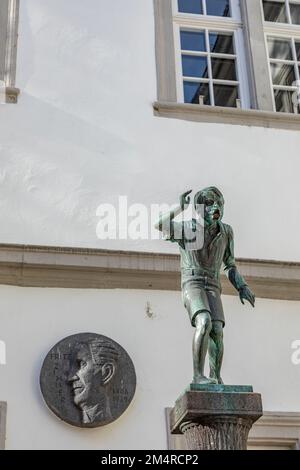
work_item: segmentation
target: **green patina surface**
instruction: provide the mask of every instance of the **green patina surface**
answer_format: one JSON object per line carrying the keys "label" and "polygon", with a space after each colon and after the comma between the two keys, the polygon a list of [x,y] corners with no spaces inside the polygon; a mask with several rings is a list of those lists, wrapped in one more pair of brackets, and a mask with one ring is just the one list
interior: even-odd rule
{"label": "green patina surface", "polygon": [[[180,196],[179,205],[164,215],[161,214],[155,227],[162,232],[167,240],[178,243],[180,250],[181,262],[182,299],[189,316],[192,326],[196,328],[193,341],[193,384],[200,384],[196,387],[192,386],[190,390],[232,393],[251,393],[253,388],[244,386],[232,386],[224,387],[221,372],[224,348],[223,341],[223,331],[225,320],[221,298],[220,279],[220,271],[223,264],[230,281],[239,294],[240,299],[243,304],[247,301],[254,307],[255,303],[255,296],[238,270],[235,262],[233,229],[228,225],[222,222],[224,210],[224,198],[220,190],[213,185],[197,192],[194,198],[195,219],[175,221],[176,217],[183,213],[190,206],[192,190],[187,191]],[[207,351],[209,355],[210,374],[207,378],[204,373]]]}
{"label": "green patina surface", "polygon": [[187,391],[198,391],[207,392],[234,393],[253,393],[253,388],[252,386],[242,385],[234,385],[212,384],[197,384],[191,383],[187,389]]}

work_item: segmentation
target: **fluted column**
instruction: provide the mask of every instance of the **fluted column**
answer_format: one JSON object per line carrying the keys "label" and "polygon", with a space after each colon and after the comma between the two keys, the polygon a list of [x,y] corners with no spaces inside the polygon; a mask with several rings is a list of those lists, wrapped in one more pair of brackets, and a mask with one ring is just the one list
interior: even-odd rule
{"label": "fluted column", "polygon": [[[262,404],[260,395],[252,392],[246,392],[232,391],[232,387],[221,386],[220,391],[201,391],[189,390],[177,400],[175,406],[172,410],[171,415],[171,432],[174,434],[184,434],[187,444],[188,450],[243,450],[247,449],[248,434],[254,422],[262,416]],[[239,390],[239,387],[235,387],[234,390]]]}

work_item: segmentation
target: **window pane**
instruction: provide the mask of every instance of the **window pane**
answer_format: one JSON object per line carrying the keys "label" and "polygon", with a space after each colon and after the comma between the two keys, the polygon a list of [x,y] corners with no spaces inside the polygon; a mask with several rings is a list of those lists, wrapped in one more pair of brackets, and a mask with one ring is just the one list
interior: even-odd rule
{"label": "window pane", "polygon": [[263,2],[264,16],[266,21],[276,22],[287,23],[287,16],[286,11],[285,2],[281,2],[265,0]]}
{"label": "window pane", "polygon": [[205,57],[182,55],[182,64],[183,74],[184,76],[202,78],[207,78],[208,76],[207,62],[207,58]]}
{"label": "window pane", "polygon": [[293,93],[295,92],[283,90],[274,90],[276,109],[277,112],[283,112],[292,113],[294,112],[293,99]]}
{"label": "window pane", "polygon": [[296,45],[297,59],[300,60],[300,42],[296,42],[295,45]]}
{"label": "window pane", "polygon": [[290,5],[290,9],[291,13],[292,23],[295,24],[300,25],[300,4],[291,3]]}
{"label": "window pane", "polygon": [[202,0],[178,0],[178,11],[181,12],[186,13],[203,14],[202,7]]}
{"label": "window pane", "polygon": [[271,66],[272,79],[274,84],[279,85],[286,85],[291,86],[296,79],[295,74],[295,70],[293,65],[283,64],[276,64],[272,63]]}
{"label": "window pane", "polygon": [[236,107],[236,99],[238,99],[238,87],[236,86],[220,85],[214,84],[214,89],[215,105],[218,106],[232,107]]}
{"label": "window pane", "polygon": [[280,39],[276,38],[268,37],[268,41],[269,57],[271,58],[288,60],[292,60],[292,53],[291,44],[290,40]]}
{"label": "window pane", "polygon": [[206,4],[207,12],[208,15],[220,16],[227,17],[231,16],[230,13],[230,1],[228,0],[206,0]]}
{"label": "window pane", "polygon": [[233,54],[234,54],[233,36],[234,35],[230,34],[210,33],[209,36],[210,47],[210,51],[214,53]]}
{"label": "window pane", "polygon": [[206,51],[205,39],[205,35],[204,32],[199,32],[181,31],[181,48],[184,50],[202,51]]}
{"label": "window pane", "polygon": [[235,60],[229,59],[221,59],[213,58],[211,59],[212,65],[212,74],[213,78],[217,79],[228,80],[236,80],[236,78]]}
{"label": "window pane", "polygon": [[196,83],[192,82],[184,81],[184,99],[185,103],[188,103],[199,104],[200,98],[199,100],[200,95],[204,97],[203,100],[203,104],[208,105],[210,105],[209,86],[208,84],[204,83]]}

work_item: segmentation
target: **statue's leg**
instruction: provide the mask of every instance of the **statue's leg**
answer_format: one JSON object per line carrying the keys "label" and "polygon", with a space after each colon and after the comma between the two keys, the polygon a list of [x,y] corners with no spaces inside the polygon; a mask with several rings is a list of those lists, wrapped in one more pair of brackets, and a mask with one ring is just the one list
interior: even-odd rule
{"label": "statue's leg", "polygon": [[209,336],[212,326],[210,314],[208,311],[202,311],[197,314],[194,320],[194,324],[196,329],[194,336],[193,345],[193,354],[194,376],[193,382],[199,384],[212,383],[213,381],[205,377],[204,373],[205,359],[207,354],[208,346]]}
{"label": "statue's leg", "polygon": [[215,379],[217,383],[222,384],[223,382],[221,378],[221,367],[222,365],[224,348],[223,343],[223,326],[224,326],[222,321],[212,321],[212,327],[210,332],[209,343],[209,354],[210,374],[210,378]]}

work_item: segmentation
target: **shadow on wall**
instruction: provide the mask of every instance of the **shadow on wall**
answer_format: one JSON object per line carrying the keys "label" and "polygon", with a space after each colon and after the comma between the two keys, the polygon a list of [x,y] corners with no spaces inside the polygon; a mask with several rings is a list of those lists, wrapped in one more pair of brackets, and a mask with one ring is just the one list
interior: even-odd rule
{"label": "shadow on wall", "polygon": [[[90,226],[90,232],[83,241],[90,245],[95,245],[97,219],[95,210],[101,202],[113,202],[117,195],[114,188],[126,194],[135,181],[137,168],[136,162],[137,158],[135,147],[123,139],[87,122],[48,103],[43,102],[23,92],[18,105],[13,110],[9,109],[5,120],[1,125],[1,130],[0,211],[7,224],[1,227],[0,242],[31,243],[42,243],[38,236],[34,242],[34,227],[41,234],[48,232],[50,227],[53,244],[59,242],[59,233],[64,232],[72,245],[72,239],[76,240],[76,230],[82,231]],[[20,220],[22,231],[20,234]]]}

